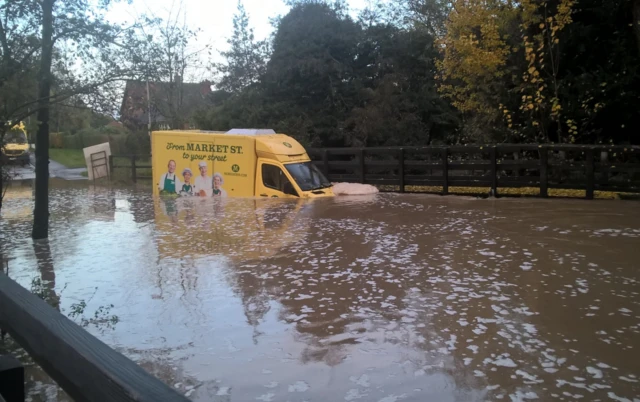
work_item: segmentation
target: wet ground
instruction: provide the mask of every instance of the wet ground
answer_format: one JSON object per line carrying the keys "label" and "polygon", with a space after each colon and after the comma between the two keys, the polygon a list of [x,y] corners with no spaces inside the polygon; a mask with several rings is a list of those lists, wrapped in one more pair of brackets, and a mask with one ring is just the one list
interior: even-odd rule
{"label": "wet ground", "polygon": [[[80,300],[88,300],[87,314],[108,303],[120,320],[113,329],[88,325],[89,331],[195,401],[429,401],[540,400],[639,401],[640,380],[640,202],[629,201],[542,200],[538,199],[480,199],[418,195],[382,194],[307,201],[228,199],[224,202],[197,199],[157,200],[145,188],[107,189],[76,182],[58,182],[52,191],[51,239],[34,245],[30,239],[31,191],[18,186],[11,188],[0,222],[2,251],[10,260],[10,276],[28,288],[33,278],[42,278],[60,300],[63,309]],[[31,369],[30,400],[65,400],[37,370]]]}
{"label": "wet ground", "polygon": [[[49,162],[49,169],[50,177],[55,178],[60,178],[66,180],[87,180],[87,177],[81,175],[85,172],[87,172],[87,168],[69,168],[55,161],[51,160]],[[24,164],[14,163],[9,166],[9,175],[13,180],[18,181],[31,180],[35,179],[35,173],[34,169],[35,163],[35,158],[33,152],[30,155],[30,160],[29,164]]]}

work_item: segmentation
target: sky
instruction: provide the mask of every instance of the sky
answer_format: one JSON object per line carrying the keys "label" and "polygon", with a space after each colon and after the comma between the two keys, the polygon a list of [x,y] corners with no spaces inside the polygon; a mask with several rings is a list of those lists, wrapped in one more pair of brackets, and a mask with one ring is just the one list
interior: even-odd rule
{"label": "sky", "polygon": [[[132,4],[128,4],[124,1],[114,4],[107,15],[107,19],[115,23],[125,23],[134,21],[138,15],[151,14],[164,19],[173,18],[180,9],[186,22],[192,28],[201,30],[196,42],[192,44],[192,48],[201,49],[206,44],[210,44],[215,52],[213,56],[216,62],[222,61],[218,51],[227,49],[226,39],[231,36],[233,29],[233,17],[237,10],[237,0],[132,0]],[[257,40],[267,38],[272,32],[273,28],[270,23],[270,19],[288,13],[288,8],[282,0],[242,0]],[[367,6],[369,0],[346,0],[352,15],[356,16],[359,11]],[[191,73],[191,80],[206,79],[207,72],[203,70]]]}

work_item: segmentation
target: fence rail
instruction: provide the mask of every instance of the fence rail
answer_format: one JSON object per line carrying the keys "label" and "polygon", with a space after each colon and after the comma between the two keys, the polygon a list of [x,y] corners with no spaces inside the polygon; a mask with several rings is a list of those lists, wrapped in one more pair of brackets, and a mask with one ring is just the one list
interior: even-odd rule
{"label": "fence rail", "polygon": [[[130,171],[132,181],[135,183],[139,179],[152,179],[151,175],[140,175],[137,169],[151,169],[152,167],[150,163],[151,157],[148,155],[127,154],[125,155],[109,155],[109,171],[114,173],[114,169],[122,169]],[[141,162],[145,160],[149,162]]]}
{"label": "fence rail", "polygon": [[[541,197],[548,197],[550,189],[584,190],[586,198],[591,199],[596,191],[607,191],[640,193],[640,146],[590,146],[574,145],[500,144],[438,147],[379,147],[357,148],[312,148],[307,150],[313,161],[331,181],[352,182],[395,187],[401,192],[410,191],[436,192],[447,195],[452,187],[488,188],[490,193],[497,196],[503,188],[537,188]],[[110,170],[118,169],[128,171],[133,181],[151,178],[148,172],[151,168],[150,157],[146,155],[112,155],[109,160]]]}
{"label": "fence rail", "polygon": [[[174,401],[188,401],[188,399],[146,371],[128,358],[112,349],[56,310],[44,301],[21,286],[0,272],[0,327],[11,335],[71,398],[80,401],[147,401],[151,402]],[[7,387],[16,387],[12,390],[5,389],[3,396],[8,401],[18,401],[17,395],[23,396],[24,383],[16,383],[15,376],[20,376],[21,372],[10,373],[6,370],[0,370],[0,384]],[[14,381],[7,375],[13,375]],[[16,369],[13,365],[8,369]]]}
{"label": "fence rail", "polygon": [[571,189],[584,190],[586,199],[593,199],[595,191],[612,191],[640,193],[640,147],[518,144],[431,147],[326,148],[311,148],[308,152],[313,161],[331,181],[352,182],[399,187],[400,192],[407,191],[407,185],[433,193],[433,187],[438,187],[441,194],[448,194],[451,186],[489,188],[490,193],[497,196],[500,188],[537,187],[541,197],[547,197],[550,189]]}

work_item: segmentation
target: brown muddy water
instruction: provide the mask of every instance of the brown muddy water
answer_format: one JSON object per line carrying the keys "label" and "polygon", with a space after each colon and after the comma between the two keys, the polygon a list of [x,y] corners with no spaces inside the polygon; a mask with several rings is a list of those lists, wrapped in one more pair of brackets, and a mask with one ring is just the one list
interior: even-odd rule
{"label": "brown muddy water", "polygon": [[[225,201],[193,199],[155,200],[146,187],[111,189],[80,183],[57,182],[51,192],[51,237],[48,243],[34,245],[30,238],[31,190],[12,186],[0,221],[2,252],[9,260],[10,276],[28,288],[33,278],[42,278],[57,295],[63,309],[80,300],[88,300],[87,314],[108,303],[120,320],[113,329],[86,327],[89,331],[195,401],[508,401],[539,400],[640,401],[640,202],[629,201],[542,200],[538,199],[481,199],[419,195],[382,194],[303,201],[229,199]],[[49,379],[34,367],[29,369],[29,400],[67,400]]]}

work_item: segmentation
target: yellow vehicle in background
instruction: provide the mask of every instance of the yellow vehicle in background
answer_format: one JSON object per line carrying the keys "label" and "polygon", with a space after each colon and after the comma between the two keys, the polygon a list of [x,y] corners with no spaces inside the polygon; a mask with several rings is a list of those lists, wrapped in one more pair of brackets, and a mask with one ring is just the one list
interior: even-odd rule
{"label": "yellow vehicle in background", "polygon": [[24,125],[21,121],[20,124],[14,126],[5,134],[2,143],[2,157],[5,162],[18,162],[25,166],[30,163],[29,152],[29,145]]}
{"label": "yellow vehicle in background", "polygon": [[311,198],[333,196],[332,184],[311,161],[305,149],[292,137],[282,134],[276,134],[273,130],[253,129],[233,129],[226,132],[191,130],[178,130],[154,131],[151,135],[154,194],[166,194],[186,196],[223,197]]}

